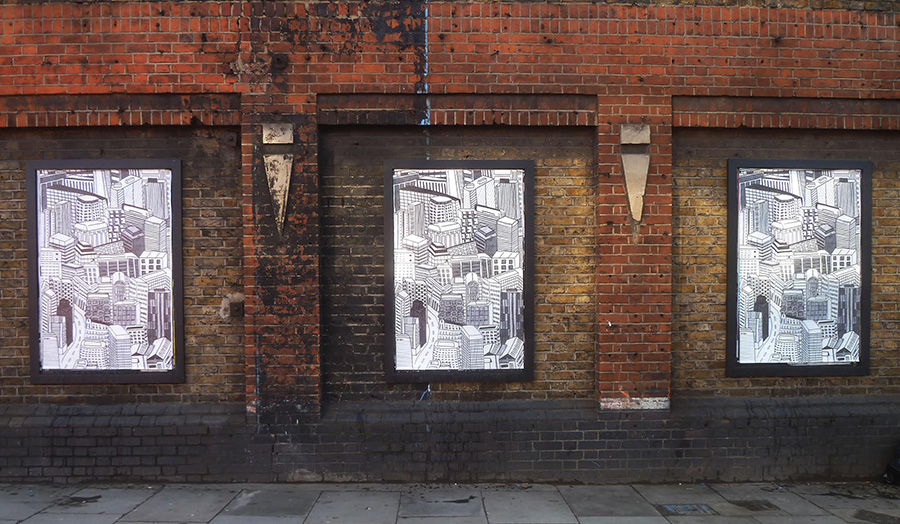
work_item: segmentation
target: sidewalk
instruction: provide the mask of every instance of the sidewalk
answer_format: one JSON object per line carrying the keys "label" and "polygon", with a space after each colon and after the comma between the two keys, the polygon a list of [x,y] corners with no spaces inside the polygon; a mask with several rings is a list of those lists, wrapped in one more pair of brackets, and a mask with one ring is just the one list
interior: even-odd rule
{"label": "sidewalk", "polygon": [[834,484],[735,484],[564,486],[529,484],[493,485],[292,484],[116,485],[66,486],[0,484],[0,524],[104,524],[199,523],[222,524],[720,524],[832,524],[851,523],[900,524],[900,487],[874,483]]}

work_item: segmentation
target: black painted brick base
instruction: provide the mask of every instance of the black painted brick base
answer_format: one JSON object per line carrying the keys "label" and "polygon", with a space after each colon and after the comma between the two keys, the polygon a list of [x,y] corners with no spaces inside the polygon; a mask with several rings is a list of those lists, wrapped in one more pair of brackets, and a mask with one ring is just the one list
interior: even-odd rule
{"label": "black painted brick base", "polygon": [[832,399],[695,399],[674,405],[671,411],[598,411],[590,401],[414,403],[341,403],[326,406],[321,419],[276,427],[259,427],[240,405],[206,405],[62,407],[0,406],[0,481],[81,482],[91,480],[202,482],[339,481],[449,482],[514,481],[609,483],[631,482],[758,481],[875,479],[881,474],[900,435],[900,405],[895,398],[850,398]]}

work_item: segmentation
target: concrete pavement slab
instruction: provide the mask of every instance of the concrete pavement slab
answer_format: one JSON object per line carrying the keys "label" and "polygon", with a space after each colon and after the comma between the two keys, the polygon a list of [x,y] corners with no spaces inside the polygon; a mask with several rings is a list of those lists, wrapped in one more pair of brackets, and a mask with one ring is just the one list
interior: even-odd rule
{"label": "concrete pavement slab", "polygon": [[0,484],[0,515],[5,519],[16,521],[23,520],[44,510],[59,500],[67,497],[82,488],[69,486],[8,484]]}
{"label": "concrete pavement slab", "polygon": [[39,513],[48,507],[49,503],[41,501],[29,502],[10,502],[0,499],[0,513],[4,518],[11,519],[15,521],[23,520],[31,516]]}
{"label": "concrete pavement slab", "polygon": [[634,489],[638,491],[648,502],[654,505],[671,504],[677,504],[681,505],[688,504],[716,504],[728,502],[708,486],[701,484],[679,484],[677,485],[633,485]]}
{"label": "concrete pavement slab", "polygon": [[23,524],[112,524],[116,522],[119,517],[115,515],[98,515],[94,514],[72,515],[60,514],[40,513],[20,522]]}
{"label": "concrete pavement slab", "polygon": [[807,484],[790,486],[791,491],[818,506],[829,511],[837,509],[866,509],[870,510],[895,509],[900,509],[900,487],[883,484],[855,483],[850,484],[836,483],[824,483],[820,484]]}
{"label": "concrete pavement slab", "polygon": [[[767,483],[759,483],[757,484],[714,484],[710,487],[729,502],[736,503],[759,500],[767,501],[776,506],[781,511],[788,515],[805,515],[809,516],[828,515],[827,511],[806,500],[782,485]],[[754,512],[754,515],[767,515],[780,513],[765,511]]]}
{"label": "concrete pavement slab", "polygon": [[483,492],[484,502],[488,520],[492,524],[529,524],[533,523],[550,524],[577,524],[578,521],[558,491],[535,491],[517,490],[508,492],[498,491]]}
{"label": "concrete pavement slab", "polygon": [[324,491],[320,496],[310,512],[304,524],[395,524],[398,512],[401,493],[395,492],[331,491]]}
{"label": "concrete pavement slab", "polygon": [[65,486],[33,484],[0,484],[0,501],[21,502],[45,502],[49,504],[61,498],[68,496],[83,488],[76,486]]}
{"label": "concrete pavement slab", "polygon": [[486,516],[471,517],[399,517],[396,524],[488,524]]}
{"label": "concrete pavement slab", "polygon": [[209,522],[227,506],[238,493],[239,488],[227,488],[218,486],[188,485],[171,485],[165,487],[140,505],[133,511],[122,518],[122,522],[133,522],[137,521],[171,523]]}
{"label": "concrete pavement slab", "polygon": [[666,518],[661,516],[608,516],[604,517],[579,517],[579,524],[670,524]]}
{"label": "concrete pavement slab", "polygon": [[269,488],[249,489],[244,489],[222,510],[221,515],[230,516],[286,517],[292,517],[296,516],[305,517],[309,512],[321,493],[319,490],[310,490],[303,487],[288,487],[274,486]]}
{"label": "concrete pavement slab", "polygon": [[305,517],[295,516],[278,517],[276,516],[259,516],[249,515],[241,516],[219,515],[210,522],[210,524],[302,524]]}
{"label": "concrete pavement slab", "polygon": [[758,524],[758,521],[751,517],[719,516],[672,516],[674,517],[668,517],[670,524]]}
{"label": "concrete pavement slab", "polygon": [[401,495],[399,511],[399,517],[476,517],[485,515],[484,507],[480,491],[473,489],[446,488],[442,489],[419,489]]}
{"label": "concrete pavement slab", "polygon": [[882,509],[877,510],[859,509],[844,509],[842,510],[832,510],[832,514],[839,517],[847,523],[856,524],[900,524],[900,510]]}
{"label": "concrete pavement slab", "polygon": [[159,489],[137,488],[87,488],[78,491],[58,501],[43,512],[48,513],[73,514],[108,514],[120,517],[130,512],[156,493]]}
{"label": "concrete pavement slab", "polygon": [[[761,524],[846,524],[844,520],[832,515],[826,516],[761,516],[755,519]],[[873,524],[871,522],[867,524]]]}
{"label": "concrete pavement slab", "polygon": [[560,486],[559,491],[575,515],[580,518],[590,516],[657,516],[661,514],[635,490],[629,486]]}

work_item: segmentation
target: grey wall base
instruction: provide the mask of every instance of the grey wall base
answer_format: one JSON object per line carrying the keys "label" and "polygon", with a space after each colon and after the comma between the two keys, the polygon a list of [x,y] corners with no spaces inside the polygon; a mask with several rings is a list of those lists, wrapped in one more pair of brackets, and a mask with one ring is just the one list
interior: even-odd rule
{"label": "grey wall base", "polygon": [[598,411],[591,401],[503,402],[338,403],[327,406],[321,418],[272,427],[260,426],[237,405],[106,406],[92,407],[0,406],[0,482],[21,481],[81,482],[85,481],[268,482],[340,481],[447,482],[494,481],[592,483],[726,481],[777,481],[875,479],[880,476],[900,436],[900,398],[845,397],[838,399],[695,399],[675,403],[670,411]]}

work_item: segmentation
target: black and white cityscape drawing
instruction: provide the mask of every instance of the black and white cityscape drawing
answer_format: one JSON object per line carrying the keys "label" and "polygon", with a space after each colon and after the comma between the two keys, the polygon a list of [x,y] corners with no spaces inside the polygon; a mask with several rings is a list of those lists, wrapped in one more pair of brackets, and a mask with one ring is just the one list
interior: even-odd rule
{"label": "black and white cityscape drawing", "polygon": [[525,326],[526,294],[524,267],[526,230],[525,205],[525,171],[521,169],[393,169],[392,208],[393,273],[394,325],[388,327],[395,339],[395,370],[522,370],[526,360],[526,337],[530,330]]}
{"label": "black and white cityscape drawing", "polygon": [[802,366],[856,363],[860,361],[861,329],[861,287],[862,235],[869,233],[861,229],[862,169],[756,168],[737,168],[737,187],[739,194],[739,216],[737,222],[737,262],[731,271],[737,271],[737,361],[742,364],[782,363]]}
{"label": "black and white cityscape drawing", "polygon": [[38,308],[40,368],[44,370],[118,370],[169,371],[173,369],[173,339],[174,325],[173,304],[172,189],[173,177],[171,169],[61,169],[36,169]]}

